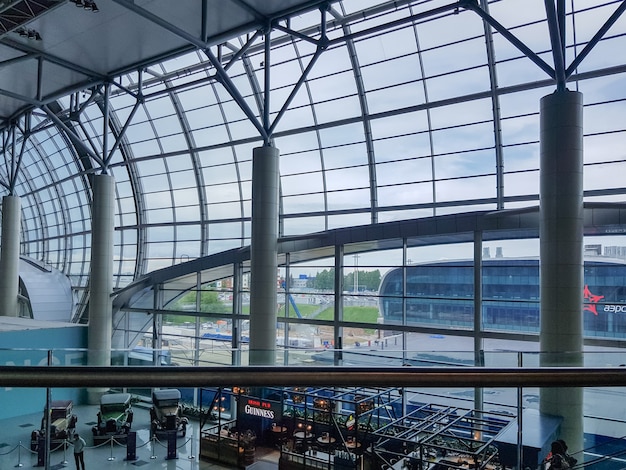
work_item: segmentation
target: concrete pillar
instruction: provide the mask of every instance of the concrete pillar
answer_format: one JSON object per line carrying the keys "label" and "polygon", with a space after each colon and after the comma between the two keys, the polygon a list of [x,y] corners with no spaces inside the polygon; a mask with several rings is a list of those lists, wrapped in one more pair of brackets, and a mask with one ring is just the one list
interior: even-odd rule
{"label": "concrete pillar", "polygon": [[0,254],[0,316],[8,316],[15,317],[19,316],[18,296],[19,290],[19,270],[21,207],[20,197],[16,196],[4,196],[2,200],[2,220]]}
{"label": "concrete pillar", "polygon": [[250,284],[250,353],[249,364],[254,365],[274,365],[276,352],[277,288],[278,264],[277,260],[279,173],[279,150],[270,146],[255,148],[253,152],[252,193],[251,271]]}
{"label": "concrete pillar", "polygon": [[[111,175],[93,175],[93,187],[91,249],[88,339],[88,364],[92,366],[109,366],[111,362],[112,312],[113,260],[114,199],[115,181]],[[88,399],[91,404],[99,404],[99,397],[105,390],[91,388],[88,392]]]}
{"label": "concrete pillar", "polygon": [[[582,93],[564,90],[541,98],[540,125],[540,294],[541,301],[540,334],[541,366],[583,366],[583,255],[584,251],[583,194],[583,112]],[[540,390],[540,412],[564,417],[560,436],[567,442],[571,454],[583,450],[583,390],[579,388],[551,388]]]}

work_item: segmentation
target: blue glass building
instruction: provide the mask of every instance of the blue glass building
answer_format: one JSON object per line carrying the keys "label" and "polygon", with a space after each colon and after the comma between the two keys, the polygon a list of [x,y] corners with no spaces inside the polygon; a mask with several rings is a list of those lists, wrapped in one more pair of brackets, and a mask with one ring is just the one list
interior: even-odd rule
{"label": "blue glass building", "polygon": [[[380,309],[385,324],[428,325],[444,327],[474,328],[474,269],[472,260],[456,260],[410,265],[406,267],[406,292],[403,292],[403,269],[397,268],[389,271],[383,278],[380,288]],[[491,258],[483,260],[482,271],[482,329],[538,333],[540,304],[539,281],[539,258]],[[626,336],[626,263],[614,259],[606,260],[585,258],[584,269],[584,331],[586,336],[620,338]],[[402,317],[406,311],[406,320]]]}

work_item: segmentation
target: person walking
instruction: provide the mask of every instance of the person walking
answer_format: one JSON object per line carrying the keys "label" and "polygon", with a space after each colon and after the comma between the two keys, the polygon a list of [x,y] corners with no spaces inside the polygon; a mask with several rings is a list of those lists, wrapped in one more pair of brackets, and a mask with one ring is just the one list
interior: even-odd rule
{"label": "person walking", "polygon": [[84,455],[84,450],[86,443],[84,439],[76,432],[74,435],[74,443],[73,441],[74,451],[73,449],[76,467],[76,470],[85,470]]}

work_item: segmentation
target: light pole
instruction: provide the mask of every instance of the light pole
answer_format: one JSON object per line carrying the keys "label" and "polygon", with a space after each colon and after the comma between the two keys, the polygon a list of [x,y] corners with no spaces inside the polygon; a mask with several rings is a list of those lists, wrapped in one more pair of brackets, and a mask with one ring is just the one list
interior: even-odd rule
{"label": "light pole", "polygon": [[354,292],[358,292],[358,261],[359,255],[357,254],[354,255],[355,262],[354,281]]}

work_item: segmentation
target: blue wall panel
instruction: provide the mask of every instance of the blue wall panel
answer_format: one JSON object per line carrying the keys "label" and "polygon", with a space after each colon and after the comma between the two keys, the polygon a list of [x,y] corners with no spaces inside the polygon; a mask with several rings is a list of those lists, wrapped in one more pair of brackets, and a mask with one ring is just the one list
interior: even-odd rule
{"label": "blue wall panel", "polygon": [[[27,366],[46,365],[48,361],[48,350],[52,351],[53,365],[82,365],[86,363],[87,327],[80,325],[69,325],[65,327],[24,329],[20,331],[0,331],[0,364],[4,365]],[[35,413],[42,413],[45,405],[46,389],[24,388],[0,388],[0,419]],[[84,389],[56,388],[51,390],[52,399],[73,399],[76,405],[82,403]],[[39,423],[32,423],[39,427]]]}

